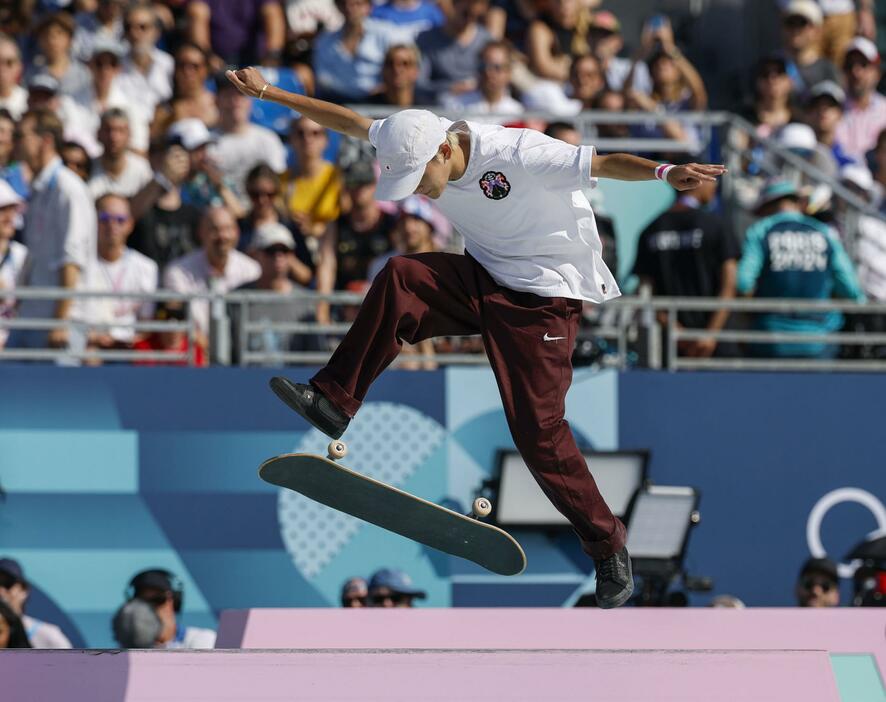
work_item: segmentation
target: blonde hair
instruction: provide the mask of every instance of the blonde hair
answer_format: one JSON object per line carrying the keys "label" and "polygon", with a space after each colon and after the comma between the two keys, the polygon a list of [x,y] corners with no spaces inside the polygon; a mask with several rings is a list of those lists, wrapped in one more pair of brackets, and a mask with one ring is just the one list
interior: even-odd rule
{"label": "blonde hair", "polygon": [[455,149],[459,147],[460,143],[458,132],[454,131],[446,131],[446,144],[450,146],[450,148]]}

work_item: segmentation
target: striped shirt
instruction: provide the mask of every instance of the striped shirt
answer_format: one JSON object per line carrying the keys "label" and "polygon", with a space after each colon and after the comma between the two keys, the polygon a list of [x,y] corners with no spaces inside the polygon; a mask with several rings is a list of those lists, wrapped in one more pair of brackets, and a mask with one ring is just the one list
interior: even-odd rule
{"label": "striped shirt", "polygon": [[836,129],[836,141],[841,144],[845,153],[864,164],[866,152],[875,148],[878,136],[882,130],[886,129],[886,97],[876,92],[871,95],[870,102],[866,108],[862,108],[852,100],[848,100],[844,108],[844,113]]}

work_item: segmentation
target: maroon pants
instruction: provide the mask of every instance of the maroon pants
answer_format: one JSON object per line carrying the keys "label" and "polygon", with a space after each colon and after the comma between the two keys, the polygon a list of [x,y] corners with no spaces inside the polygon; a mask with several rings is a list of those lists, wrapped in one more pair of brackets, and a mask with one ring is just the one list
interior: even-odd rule
{"label": "maroon pants", "polygon": [[354,416],[374,379],[396,358],[404,341],[413,344],[432,337],[481,334],[499,388],[510,431],[520,453],[544,493],[573,526],[585,550],[592,558],[605,558],[624,547],[626,529],[607,507],[565,420],[565,397],[572,378],[571,356],[581,311],[581,301],[564,298],[547,298],[502,287],[469,255],[431,253],[394,257],[376,277],[353,324],[327,365],[310,381],[349,416]]}

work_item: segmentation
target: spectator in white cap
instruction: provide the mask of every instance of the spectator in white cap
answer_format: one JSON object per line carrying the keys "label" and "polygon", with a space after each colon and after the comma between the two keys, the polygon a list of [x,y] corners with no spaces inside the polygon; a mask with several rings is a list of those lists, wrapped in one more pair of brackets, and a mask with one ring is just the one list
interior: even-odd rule
{"label": "spectator in white cap", "polygon": [[[19,218],[19,210],[24,201],[5,180],[0,179],[0,319],[8,319],[14,317],[16,311],[15,288],[22,283],[27,252],[27,248],[21,243],[12,239],[16,233],[16,223]],[[4,347],[9,334],[8,329],[0,328],[0,350]]]}
{"label": "spectator in white cap", "polygon": [[840,82],[839,72],[833,63],[821,55],[819,45],[823,16],[821,9],[813,0],[792,0],[784,10],[782,20],[782,33],[787,71],[793,86],[793,94],[800,104],[805,100],[811,87],[825,80]]}
{"label": "spectator in white cap", "polygon": [[[873,300],[886,302],[886,222],[881,218],[862,213],[857,222],[856,254],[859,282],[866,295]],[[872,175],[866,166],[858,164],[849,164],[840,170],[840,182],[866,203],[876,206],[878,195],[877,188]]]}
{"label": "spectator in white cap", "polygon": [[[814,130],[809,125],[797,122],[793,122],[784,126],[776,133],[775,138],[779,145],[807,161],[813,166],[831,177],[835,177],[838,169],[836,162],[828,147],[819,143]],[[791,167],[789,164],[785,166],[789,171]]]}
{"label": "spectator in white cap", "polygon": [[483,48],[480,55],[478,89],[457,95],[448,95],[443,98],[443,103],[447,109],[466,115],[521,115],[524,110],[523,105],[512,97],[510,90],[512,70],[512,61],[510,45],[504,41],[492,41]]}
{"label": "spectator in white cap", "polygon": [[881,76],[880,56],[875,44],[867,38],[857,37],[848,45],[843,65],[848,97],[843,116],[837,128],[837,138],[844,147],[848,155],[860,162],[864,161],[866,152],[874,148],[880,133],[886,126],[886,98],[876,90]]}
{"label": "spectator in white cap", "polygon": [[98,139],[103,148],[103,153],[93,164],[92,172],[89,182],[90,190],[97,201],[103,194],[112,193],[131,198],[153,179],[153,171],[147,159],[129,150],[131,129],[129,117],[126,111],[119,108],[111,108],[102,115],[98,132]]}
{"label": "spectator in white cap", "polygon": [[20,51],[16,42],[6,35],[0,35],[0,109],[6,109],[17,121],[27,109],[27,91],[19,83],[23,70]]}
{"label": "spectator in white cap", "polygon": [[845,93],[839,85],[831,81],[825,81],[814,86],[810,92],[807,104],[807,115],[808,121],[815,133],[818,143],[828,148],[838,166],[842,166],[856,161],[845,152],[836,135],[836,131],[843,114],[843,105],[846,98]]}
{"label": "spectator in white cap", "polygon": [[[821,10],[823,19],[820,34],[819,44],[821,53],[836,65],[841,65],[845,53],[846,47],[856,34],[873,39],[876,33],[876,26],[874,14],[874,0],[815,0]],[[779,4],[783,9],[790,4],[790,0],[779,0]]]}
{"label": "spectator in white cap", "polygon": [[121,61],[125,54],[125,46],[118,41],[98,35],[92,43],[92,52],[89,64],[93,80],[75,96],[76,101],[92,115],[92,132],[96,133],[100,125],[100,116],[108,109],[117,108],[125,111],[129,115],[130,129],[130,147],[144,154],[148,152],[149,125],[151,117],[140,102],[133,101],[122,88],[117,80],[121,71]]}
{"label": "spectator in white cap", "polygon": [[660,179],[683,191],[717,179],[726,171],[722,165],[667,165],[627,154],[598,155],[590,145],[573,146],[528,129],[512,129],[465,120],[452,123],[424,110],[401,110],[382,120],[372,120],[347,108],[285,91],[271,85],[255,67],[226,73],[244,94],[281,103],[323,126],[373,144],[381,168],[375,196],[379,200],[403,200],[413,193],[432,198],[465,239],[465,255],[433,252],[393,257],[372,283],[351,327],[326,365],[306,384],[273,377],[270,388],[292,409],[331,438],[339,438],[358,411],[373,381],[399,354],[404,342],[414,344],[438,336],[465,336],[481,333],[496,376],[512,435],[530,470],[554,505],[572,522],[586,554],[596,562],[596,600],[601,607],[619,607],[630,599],[634,587],[624,525],[607,506],[564,418],[565,396],[571,382],[571,358],[583,300],[601,303],[620,294],[615,278],[604,263],[592,208],[580,189],[594,186],[599,177],[630,181]]}
{"label": "spectator in white cap", "polygon": [[170,146],[180,146],[188,152],[190,166],[188,176],[181,188],[181,197],[184,204],[202,209],[207,207],[225,205],[239,219],[245,215],[246,209],[234,191],[234,183],[222,172],[209,152],[209,147],[214,141],[212,135],[204,122],[196,118],[187,118],[174,123],[167,132],[167,141]]}
{"label": "spectator in white cap", "polygon": [[258,299],[230,306],[233,363],[242,361],[242,351],[272,353],[289,351],[297,337],[291,333],[271,331],[243,335],[239,322],[244,311],[247,319],[274,322],[296,322],[312,316],[314,304],[309,298],[293,303],[290,296],[297,290],[305,292],[306,288],[293,282],[291,272],[296,262],[295,251],[296,244],[292,232],[281,222],[268,222],[257,227],[254,234],[250,251],[261,267],[261,273],[257,280],[238,286],[237,291],[262,290],[278,293],[284,300]]}

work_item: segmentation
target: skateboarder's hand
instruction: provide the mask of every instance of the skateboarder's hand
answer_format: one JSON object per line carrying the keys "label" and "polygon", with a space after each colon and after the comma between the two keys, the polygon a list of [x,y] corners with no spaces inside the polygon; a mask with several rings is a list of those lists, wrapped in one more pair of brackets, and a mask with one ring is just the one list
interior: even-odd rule
{"label": "skateboarder's hand", "polygon": [[258,97],[264,87],[270,84],[256,67],[248,67],[243,69],[226,71],[226,76],[230,82],[236,86],[240,92],[250,97]]}
{"label": "skateboarder's hand", "polygon": [[689,164],[674,167],[668,172],[667,177],[668,183],[677,190],[688,190],[693,189],[699,186],[704,182],[712,182],[727,172],[726,166],[718,165],[689,163]]}

